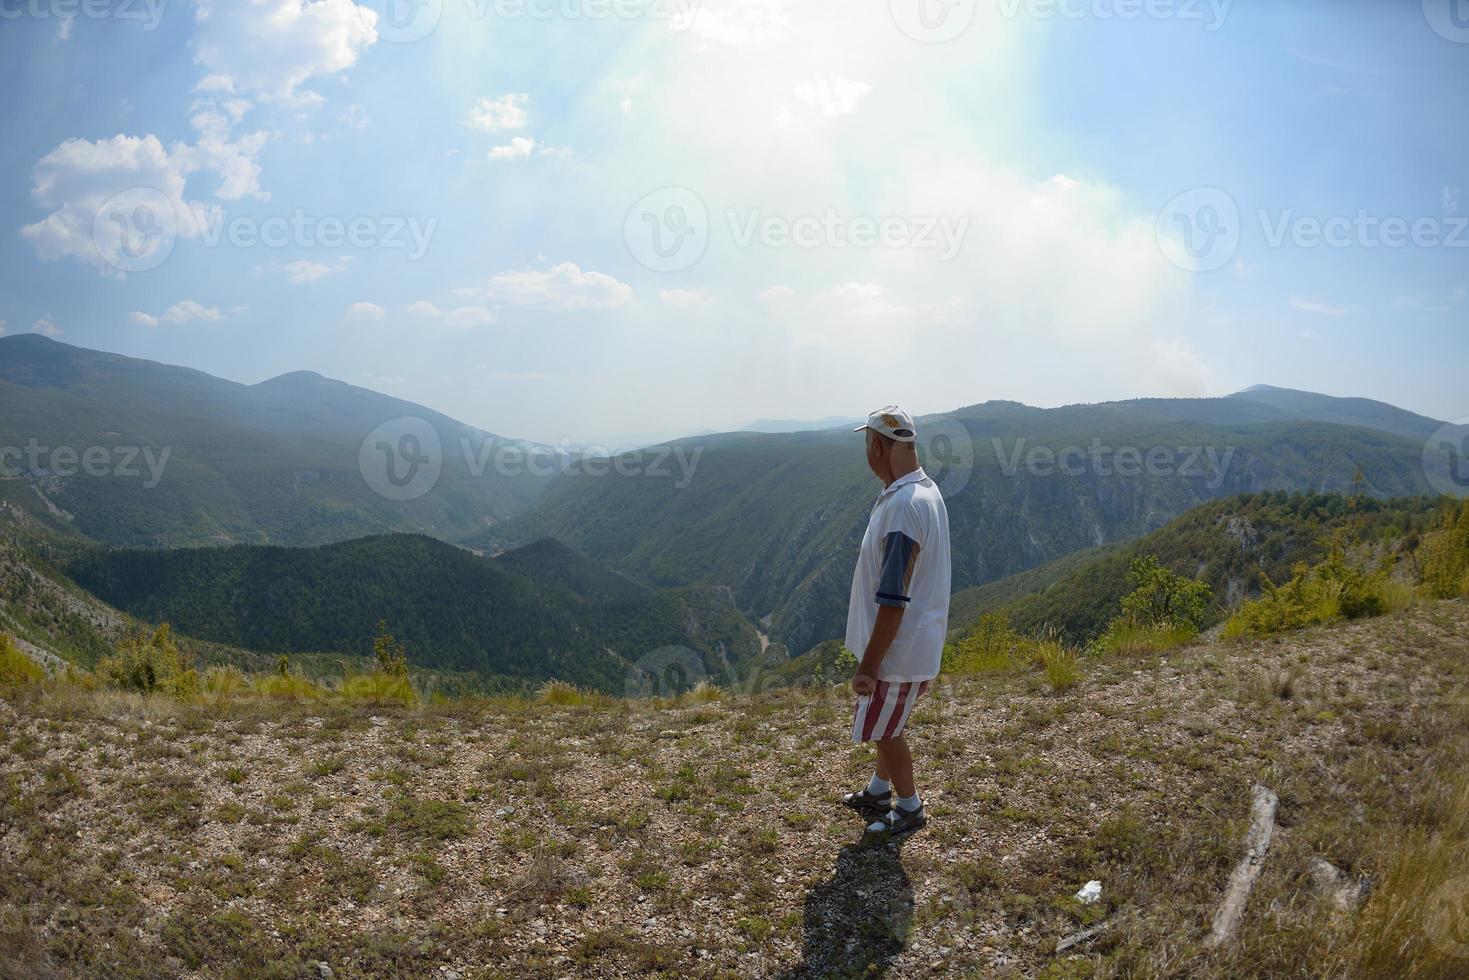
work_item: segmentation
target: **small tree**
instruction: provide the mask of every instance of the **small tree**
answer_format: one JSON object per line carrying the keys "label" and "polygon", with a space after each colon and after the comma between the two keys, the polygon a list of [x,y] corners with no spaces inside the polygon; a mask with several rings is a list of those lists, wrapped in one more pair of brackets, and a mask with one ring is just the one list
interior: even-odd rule
{"label": "small tree", "polygon": [[376,671],[390,676],[406,678],[408,673],[405,647],[388,632],[386,620],[380,620],[377,626],[377,630],[373,645]]}
{"label": "small tree", "polygon": [[142,630],[124,639],[114,655],[104,658],[98,665],[97,673],[119,687],[146,692],[162,691],[182,697],[192,696],[198,689],[198,676],[187,657],[182,654],[172,637],[171,627],[166,623],[159,626],[150,634]]}
{"label": "small tree", "polygon": [[1123,618],[1136,627],[1200,629],[1213,591],[1207,583],[1182,576],[1162,566],[1154,554],[1133,559],[1130,570],[1134,590],[1121,600]]}

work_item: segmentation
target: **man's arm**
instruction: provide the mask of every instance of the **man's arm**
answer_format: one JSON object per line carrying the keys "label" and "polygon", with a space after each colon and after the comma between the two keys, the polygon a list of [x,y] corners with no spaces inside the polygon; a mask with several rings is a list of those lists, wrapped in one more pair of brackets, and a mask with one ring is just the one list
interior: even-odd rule
{"label": "man's arm", "polygon": [[905,609],[899,606],[882,605],[878,610],[872,634],[852,682],[853,690],[859,695],[872,693],[883,660],[896,637]]}

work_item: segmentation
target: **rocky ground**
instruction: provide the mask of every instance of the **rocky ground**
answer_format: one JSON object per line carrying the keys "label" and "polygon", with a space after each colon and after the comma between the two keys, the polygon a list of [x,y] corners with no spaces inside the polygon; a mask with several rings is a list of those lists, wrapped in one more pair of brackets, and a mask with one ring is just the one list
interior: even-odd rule
{"label": "rocky ground", "polygon": [[[1337,911],[1313,884],[1312,861],[1324,859],[1363,887],[1389,874],[1386,846],[1444,774],[1444,752],[1461,737],[1469,663],[1469,604],[1424,604],[1400,615],[1241,644],[1200,643],[1163,657],[1084,662],[1081,683],[1061,693],[1030,672],[945,680],[913,718],[913,739],[932,824],[899,850],[858,848],[860,821],[833,801],[867,777],[870,754],[849,744],[849,698],[835,689],[661,702],[601,702],[575,706],[466,702],[403,708],[248,702],[211,706],[54,686],[0,693],[0,974],[18,976],[713,976],[794,975],[1158,976],[1323,975],[1363,910]],[[1213,912],[1242,850],[1254,782],[1280,794],[1279,827],[1238,939],[1215,951],[1203,946]],[[1109,927],[1058,955],[1058,940],[1103,921]],[[1085,906],[1072,896],[1090,879],[1102,882],[1101,901]],[[1417,942],[1434,941],[1432,927],[1413,922]]]}

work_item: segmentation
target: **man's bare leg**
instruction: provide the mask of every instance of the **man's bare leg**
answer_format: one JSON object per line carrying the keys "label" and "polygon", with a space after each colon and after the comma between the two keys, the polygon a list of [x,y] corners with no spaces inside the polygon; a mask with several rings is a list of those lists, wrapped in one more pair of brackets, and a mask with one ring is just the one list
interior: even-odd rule
{"label": "man's bare leg", "polygon": [[889,739],[875,741],[877,754],[876,771],[879,777],[891,781],[898,797],[910,798],[916,794],[912,755],[902,735]]}

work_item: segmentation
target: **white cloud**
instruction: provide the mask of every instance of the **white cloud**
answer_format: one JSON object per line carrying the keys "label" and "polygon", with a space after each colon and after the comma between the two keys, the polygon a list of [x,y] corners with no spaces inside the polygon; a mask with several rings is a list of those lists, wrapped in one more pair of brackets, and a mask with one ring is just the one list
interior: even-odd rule
{"label": "white cloud", "polygon": [[1359,311],[1354,307],[1337,305],[1327,302],[1303,298],[1291,298],[1290,303],[1291,308],[1297,311],[1318,315],[1335,317],[1349,315]]}
{"label": "white cloud", "polygon": [[1183,341],[1171,338],[1159,338],[1152,343],[1149,369],[1138,372],[1141,389],[1138,393],[1169,397],[1202,397],[1211,394],[1210,373],[1202,358]]}
{"label": "white cloud", "polygon": [[776,284],[758,294],[758,298],[763,301],[770,302],[776,302],[788,299],[795,295],[795,290],[788,286]]}
{"label": "white cloud", "polygon": [[370,302],[355,302],[348,307],[345,314],[345,318],[350,321],[369,321],[382,319],[386,312],[383,307]]}
{"label": "white cloud", "polygon": [[528,120],[526,109],[528,98],[527,93],[508,93],[497,98],[484,97],[470,110],[468,122],[471,126],[486,132],[496,132],[504,130],[516,130],[524,128]]}
{"label": "white cloud", "polygon": [[58,20],[56,39],[57,44],[66,42],[71,38],[74,20],[74,16],[61,16]]}
{"label": "white cloud", "polygon": [[709,297],[702,291],[678,288],[671,289],[659,289],[659,297],[662,302],[672,307],[685,309],[703,306],[709,302]]}
{"label": "white cloud", "polygon": [[853,112],[859,101],[871,91],[871,86],[864,82],[838,77],[832,77],[803,82],[795,87],[794,94],[799,101],[826,118],[833,118]]}
{"label": "white cloud", "polygon": [[[289,282],[296,284],[308,284],[317,282],[331,275],[344,272],[351,263],[351,256],[344,256],[337,259],[329,265],[318,261],[302,259],[291,262],[280,267],[285,274]],[[264,271],[265,267],[260,267],[256,271]]]}
{"label": "white cloud", "polygon": [[407,312],[411,315],[424,319],[438,320],[450,328],[465,329],[484,326],[494,322],[497,318],[493,311],[482,306],[463,306],[450,310],[442,310],[430,301],[420,300],[407,307]]}
{"label": "white cloud", "polygon": [[486,296],[525,308],[562,312],[615,307],[625,303],[633,296],[631,287],[604,273],[582,270],[575,262],[563,262],[545,270],[506,271],[493,276],[483,292]]}
{"label": "white cloud", "polygon": [[342,113],[339,118],[342,124],[354,129],[363,129],[367,127],[369,121],[363,106],[354,103],[348,106]]}
{"label": "white cloud", "polygon": [[464,306],[448,311],[443,318],[444,325],[454,328],[471,328],[485,326],[495,322],[497,318],[493,311],[479,306]]}
{"label": "white cloud", "polygon": [[534,139],[526,137],[513,137],[509,144],[493,147],[488,154],[489,160],[499,160],[520,159],[528,157],[536,145]]}
{"label": "white cloud", "polygon": [[377,41],[377,12],[352,0],[196,0],[196,23],[192,43],[195,60],[213,76],[227,76],[232,88],[291,105],[308,105],[322,101],[318,94],[299,88],[311,78],[336,73],[354,66],[362,52]]}
{"label": "white cloud", "polygon": [[258,157],[268,139],[268,134],[262,131],[234,138],[230,136],[231,120],[212,108],[205,107],[194,113],[189,122],[199,135],[194,145],[176,144],[171,152],[187,170],[202,170],[216,173],[221,180],[215,194],[219,199],[233,201],[249,195],[264,201],[270,197],[259,188],[260,167]]}
{"label": "white cloud", "polygon": [[702,3],[686,5],[690,13],[683,13],[673,22],[672,27],[685,30],[693,37],[731,46],[770,46],[785,38],[789,32],[789,15],[787,11],[787,0],[707,0]]}
{"label": "white cloud", "polygon": [[128,320],[135,324],[150,327],[156,327],[161,323],[181,324],[196,320],[211,322],[219,321],[223,316],[216,307],[206,307],[192,300],[184,300],[175,304],[158,317],[139,311],[129,314]]}
{"label": "white cloud", "polygon": [[59,328],[48,318],[42,318],[35,321],[32,326],[32,332],[38,333],[48,337],[55,337],[60,335],[64,332]]}
{"label": "white cloud", "polygon": [[[39,160],[32,170],[32,197],[39,205],[55,209],[45,218],[20,229],[44,260],[71,257],[93,265],[106,274],[119,275],[128,257],[137,258],[138,235],[147,232],[150,247],[172,246],[174,238],[192,239],[202,233],[211,208],[185,198],[187,176],[200,169],[213,170],[222,177],[220,193],[246,193],[251,183],[249,153],[258,152],[258,144],[230,149],[205,138],[199,148],[178,144],[168,151],[156,136],[137,137],[118,135],[104,141],[67,140]],[[149,228],[138,228],[132,217],[145,205]],[[108,203],[116,205],[117,215],[102,213]],[[117,197],[128,191],[125,201]]]}

